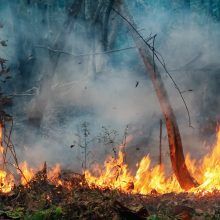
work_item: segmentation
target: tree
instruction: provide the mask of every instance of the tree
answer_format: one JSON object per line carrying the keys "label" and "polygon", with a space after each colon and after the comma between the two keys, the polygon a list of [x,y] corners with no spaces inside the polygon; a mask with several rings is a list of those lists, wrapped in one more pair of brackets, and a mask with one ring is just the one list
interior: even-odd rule
{"label": "tree", "polygon": [[139,51],[139,53],[143,61],[146,68],[147,73],[149,74],[155,90],[163,113],[166,125],[168,137],[170,152],[170,156],[173,170],[181,187],[186,190],[187,190],[198,185],[194,179],[191,176],[186,166],[185,161],[182,144],[181,138],[176,118],[163,82],[150,51],[148,46],[144,40],[137,31],[136,25],[133,20],[126,7],[123,1],[121,5],[120,3],[117,8],[121,13],[123,17],[126,21],[129,29],[132,35],[134,41]]}
{"label": "tree", "polygon": [[184,0],[184,7],[189,10],[190,8],[190,0]]}
{"label": "tree", "polygon": [[[176,119],[164,85],[154,61],[154,56],[152,57],[151,52],[136,30],[137,30],[136,26],[131,17],[123,1],[119,0],[94,0],[96,1],[88,0],[83,1],[81,0],[75,0],[70,7],[68,15],[63,27],[58,36],[56,41],[52,45],[53,48],[58,48],[61,50],[64,48],[65,42],[69,34],[75,30],[75,25],[77,20],[80,20],[84,22],[88,40],[93,38],[93,36],[98,34],[96,38],[100,39],[103,51],[110,49],[115,39],[115,34],[119,29],[119,25],[122,19],[118,16],[112,24],[111,29],[109,24],[112,10],[115,7],[122,15],[128,19],[129,23],[128,28],[131,32],[134,41],[138,49],[146,68],[146,72],[149,74],[154,87],[163,112],[166,124],[169,142],[171,162],[175,174],[182,188],[187,189],[197,185],[197,184],[190,175],[186,166],[183,151],[180,133]],[[33,115],[36,119],[40,121],[47,104],[47,97],[44,97],[45,90],[47,93],[52,93],[51,88],[51,79],[55,74],[61,55],[60,53],[56,53],[50,52],[51,70],[48,74],[44,74],[44,84],[41,89],[39,96],[36,97],[36,105],[39,109],[37,115]],[[90,52],[94,52],[94,42],[91,42]],[[186,7],[190,7],[190,1],[184,1]],[[94,56],[92,56],[93,62],[94,66]]]}

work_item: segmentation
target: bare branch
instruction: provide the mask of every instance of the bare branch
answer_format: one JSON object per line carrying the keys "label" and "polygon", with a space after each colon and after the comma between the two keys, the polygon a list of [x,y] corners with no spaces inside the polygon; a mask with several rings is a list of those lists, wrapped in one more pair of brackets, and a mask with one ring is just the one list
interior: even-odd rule
{"label": "bare branch", "polygon": [[122,15],[122,14],[112,7],[112,10],[117,14],[127,23],[146,45],[152,52],[153,54],[154,69],[155,68],[155,64],[154,57],[156,57],[158,62],[161,64],[165,71],[168,75],[173,83],[181,98],[183,102],[187,112],[188,117],[188,121],[189,127],[193,127],[191,123],[191,118],[190,114],[189,109],[185,100],[183,96],[179,87],[172,76],[167,69],[166,65],[162,56],[159,52],[155,50],[154,46],[154,42],[156,35],[155,36],[153,39],[153,46],[152,46],[147,42],[150,40],[145,40],[139,32],[127,18]]}
{"label": "bare branch", "polygon": [[38,48],[45,49],[55,53],[58,53],[67,55],[72,56],[76,58],[81,57],[91,56],[100,55],[112,53],[128,50],[134,49],[137,47],[133,46],[125,48],[118,49],[112,50],[107,51],[103,52],[89,53],[76,55],[68,52],[56,49],[51,48],[49,47],[38,45],[34,47]]}

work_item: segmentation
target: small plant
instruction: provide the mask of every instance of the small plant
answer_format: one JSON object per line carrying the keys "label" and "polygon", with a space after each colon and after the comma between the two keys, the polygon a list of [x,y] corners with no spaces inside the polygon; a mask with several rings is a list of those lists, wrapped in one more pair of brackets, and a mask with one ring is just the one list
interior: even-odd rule
{"label": "small plant", "polygon": [[49,209],[43,210],[39,210],[34,213],[30,214],[27,214],[24,218],[24,220],[60,220],[64,218],[62,218],[63,212],[61,207],[52,207]]}
{"label": "small plant", "polygon": [[98,139],[99,143],[103,143],[107,148],[109,147],[111,148],[115,159],[117,158],[117,151],[116,146],[120,145],[119,144],[118,139],[117,141],[118,133],[116,130],[110,130],[104,126],[102,126],[102,132],[99,134]]}
{"label": "small plant", "polygon": [[21,219],[24,215],[23,210],[24,212],[24,208],[21,208],[19,207],[14,210],[8,211],[0,211],[0,215],[4,215],[11,219]]}
{"label": "small plant", "polygon": [[89,144],[95,139],[88,139],[90,138],[89,123],[85,122],[84,122],[80,125],[80,129],[78,134],[76,135],[80,138],[78,140],[73,142],[73,145],[70,146],[71,148],[76,147],[78,147],[82,149],[83,158],[82,161],[82,165],[83,173],[87,170],[88,166],[88,157],[90,153],[91,155],[91,151],[89,151]]}

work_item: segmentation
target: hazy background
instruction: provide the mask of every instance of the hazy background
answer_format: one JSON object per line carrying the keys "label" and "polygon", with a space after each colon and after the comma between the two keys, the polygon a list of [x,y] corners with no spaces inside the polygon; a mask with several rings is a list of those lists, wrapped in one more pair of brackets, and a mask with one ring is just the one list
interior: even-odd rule
{"label": "hazy background", "polygon": [[[44,2],[30,4],[20,1],[12,1],[0,0],[0,22],[4,27],[0,29],[0,39],[8,39],[8,46],[0,49],[0,57],[8,58],[12,78],[5,83],[1,81],[1,89],[3,93],[13,96],[13,105],[6,110],[14,117],[14,126],[13,141],[19,154],[19,159],[24,159],[36,166],[47,160],[49,164],[60,163],[64,166],[77,170],[81,169],[81,149],[75,145],[71,150],[70,146],[82,136],[82,123],[87,122],[90,133],[89,140],[90,162],[104,160],[106,155],[112,152],[113,143],[100,143],[97,137],[103,136],[103,125],[110,131],[116,130],[118,134],[114,137],[116,145],[121,143],[126,126],[129,143],[127,147],[128,155],[127,159],[131,166],[135,165],[144,155],[150,153],[154,163],[158,163],[159,131],[159,121],[162,117],[158,101],[153,88],[141,62],[138,52],[134,49],[125,50],[115,53],[96,55],[92,64],[92,56],[76,56],[61,54],[54,75],[50,76],[53,67],[50,60],[51,52],[46,47],[53,47],[58,35],[62,30],[67,14],[68,5],[58,1],[51,1],[49,6]],[[147,39],[150,35],[157,34],[156,43],[156,48],[162,55],[171,74],[180,88],[189,107],[193,128],[188,128],[188,118],[186,110],[180,97],[172,82],[161,66],[159,67],[179,123],[185,152],[190,152],[194,157],[199,158],[208,151],[204,143],[212,143],[215,136],[215,129],[220,117],[218,113],[220,104],[218,96],[220,79],[219,75],[220,27],[218,20],[206,12],[206,5],[202,8],[192,4],[190,10],[176,3],[169,7],[167,3],[158,3],[163,1],[127,1],[130,11],[134,18],[143,37]],[[70,32],[61,49],[74,55],[89,54],[103,51],[98,34],[94,36],[88,36],[86,23],[81,17],[76,23],[74,31]],[[129,32],[121,26],[117,31],[114,49],[119,49],[134,46]],[[163,160],[169,163],[168,145],[164,126],[163,131]],[[36,123],[29,119],[38,114],[42,116],[40,123]],[[120,19],[113,12],[110,19]],[[38,100],[39,93],[43,99]],[[110,22],[109,29],[113,28]]]}

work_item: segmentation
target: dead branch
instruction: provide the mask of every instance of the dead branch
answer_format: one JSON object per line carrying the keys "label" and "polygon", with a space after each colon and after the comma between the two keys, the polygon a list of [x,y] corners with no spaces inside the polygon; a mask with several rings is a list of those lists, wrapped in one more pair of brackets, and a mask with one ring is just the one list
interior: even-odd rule
{"label": "dead branch", "polygon": [[[4,149],[3,154],[3,167],[4,165],[6,170],[7,168],[8,170],[7,165],[11,165],[12,166],[19,172],[26,182],[28,185],[28,182],[24,174],[19,165],[19,164],[15,148],[13,144],[12,143],[11,138],[13,127],[13,118],[9,115],[7,114],[3,111],[1,111],[1,118],[0,123],[2,127],[3,132],[3,139],[4,143],[3,145]],[[6,130],[6,122],[10,122],[12,124],[8,125],[10,126],[9,131]],[[8,160],[12,157],[13,162],[11,162]],[[10,151],[10,156],[8,156],[8,155]]]}
{"label": "dead branch", "polygon": [[72,56],[76,58],[80,57],[93,56],[107,54],[123,51],[133,49],[137,48],[135,47],[137,46],[133,46],[125,48],[118,49],[105,51],[103,52],[88,53],[76,55],[68,52],[56,49],[54,49],[49,47],[38,45],[34,47],[44,49],[46,49],[52,52],[57,53],[68,55]]}

